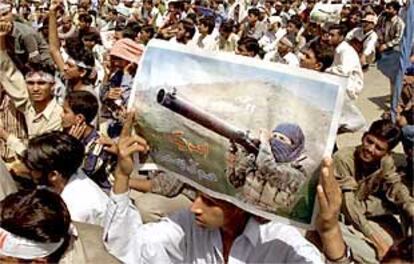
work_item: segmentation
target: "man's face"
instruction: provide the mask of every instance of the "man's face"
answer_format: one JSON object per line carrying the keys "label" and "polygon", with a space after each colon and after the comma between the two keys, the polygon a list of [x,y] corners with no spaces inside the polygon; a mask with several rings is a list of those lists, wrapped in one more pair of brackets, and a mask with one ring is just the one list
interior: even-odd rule
{"label": "man's face", "polygon": [[79,29],[82,30],[87,30],[90,26],[90,24],[89,24],[84,21],[79,21]]}
{"label": "man's face", "polygon": [[198,25],[198,30],[200,34],[207,34],[208,32],[208,27],[205,25],[201,23]]}
{"label": "man's face", "polygon": [[334,47],[338,46],[343,40],[343,37],[339,34],[339,30],[335,29],[329,31],[329,44]]}
{"label": "man's face", "polygon": [[110,58],[111,64],[111,71],[114,72],[117,70],[122,70],[128,65],[128,61],[127,61],[115,56],[111,56]]}
{"label": "man's face", "polygon": [[224,40],[228,40],[229,36],[230,36],[231,32],[227,32],[223,30],[220,30],[220,38]]}
{"label": "man's face", "polygon": [[69,60],[65,63],[64,68],[64,76],[66,80],[78,79],[81,78],[82,74],[82,70],[75,64],[75,62]]}
{"label": "man's face", "polygon": [[27,87],[31,101],[34,102],[41,102],[50,101],[53,97],[52,92],[54,84],[43,80],[37,79],[38,80],[28,79],[26,81]]}
{"label": "man's face", "polygon": [[176,33],[176,39],[179,41],[185,40],[186,38],[186,33],[183,23],[180,22],[178,25],[178,31]]}
{"label": "man's face", "polygon": [[290,22],[288,23],[287,24],[286,29],[287,33],[295,34],[299,31],[298,30],[294,24]]}
{"label": "man's face", "polygon": [[235,53],[238,55],[246,56],[247,57],[253,57],[253,54],[246,49],[245,45],[239,45],[236,50]]}
{"label": "man's face", "polygon": [[113,12],[109,12],[107,16],[107,21],[115,21],[116,20],[116,16]]}
{"label": "man's face", "polygon": [[234,216],[242,213],[243,211],[235,206],[224,201],[218,200],[210,197],[204,194],[200,194],[194,201],[191,207],[190,206],[190,210],[194,215],[196,224],[201,227],[209,229],[213,229],[220,228],[224,227],[228,222],[234,220]]}
{"label": "man's face", "polygon": [[87,40],[83,39],[82,41],[84,45],[87,49],[91,50],[93,49],[95,45],[95,41],[91,40]]}
{"label": "man's face", "polygon": [[379,162],[388,152],[388,144],[386,141],[367,133],[362,139],[362,147],[360,151],[359,156],[362,161],[366,163]]}
{"label": "man's face", "polygon": [[316,59],[315,54],[312,49],[306,49],[301,52],[302,55],[300,59],[300,67],[308,69],[315,70],[318,68],[318,63]]}
{"label": "man's face", "polygon": [[117,31],[117,29],[114,33],[114,40],[117,41],[123,38],[123,34],[122,31]]}
{"label": "man's face", "polygon": [[253,24],[257,22],[258,18],[258,17],[253,14],[249,14],[248,16],[248,20],[249,24]]}
{"label": "man's face", "polygon": [[72,25],[72,21],[70,17],[69,16],[65,16],[62,20],[62,26],[63,32],[67,32],[71,29]]}
{"label": "man's face", "polygon": [[307,3],[307,9],[312,10],[314,8],[315,4],[315,0],[308,0]]}
{"label": "man's face", "polygon": [[386,15],[390,17],[394,16],[396,13],[396,11],[390,6],[386,6],[384,12],[385,10]]}
{"label": "man's face", "polygon": [[284,55],[286,54],[290,51],[290,47],[281,42],[279,42],[278,47],[278,52],[280,55]]}
{"label": "man's face", "polygon": [[368,32],[374,29],[375,27],[374,23],[373,23],[366,21],[362,21],[362,27],[364,32]]}
{"label": "man's face", "polygon": [[276,4],[275,5],[275,9],[277,13],[281,13],[279,12],[283,11],[283,5],[278,3]]}
{"label": "man's face", "polygon": [[145,44],[149,42],[150,38],[150,34],[149,33],[145,31],[141,31],[138,35],[138,39],[139,43]]}
{"label": "man's face", "polygon": [[152,3],[147,1],[147,2],[144,3],[144,9],[148,10],[152,10],[153,6],[152,7]]}
{"label": "man's face", "polygon": [[69,105],[67,101],[64,101],[63,110],[63,111],[61,114],[61,123],[64,130],[67,130],[78,123],[77,120],[78,120],[76,115],[72,110]]}

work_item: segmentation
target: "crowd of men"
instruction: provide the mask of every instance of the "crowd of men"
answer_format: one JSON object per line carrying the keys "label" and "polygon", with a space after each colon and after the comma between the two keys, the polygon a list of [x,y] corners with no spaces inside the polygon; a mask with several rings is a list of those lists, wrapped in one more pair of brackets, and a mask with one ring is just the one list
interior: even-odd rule
{"label": "crowd of men", "polygon": [[[376,63],[401,50],[400,43],[406,26],[404,22],[409,1],[354,1],[344,3],[336,22],[316,22],[310,14],[316,5],[322,3],[314,0],[54,0],[50,2],[33,0],[0,0],[0,205],[0,263],[9,263],[223,263],[380,263],[414,263],[413,239],[414,205],[413,191],[414,91],[414,50],[405,77],[395,123],[387,112],[375,120],[366,120],[354,104],[364,87],[364,72],[372,70]],[[322,163],[317,195],[320,210],[316,218],[316,231],[304,234],[294,227],[255,216],[224,201],[213,198],[148,165],[148,170],[135,171],[135,153],[140,153],[141,163],[145,164],[150,148],[146,140],[132,131],[133,115],[126,110],[140,59],[151,39],[160,39],[212,52],[225,52],[266,61],[277,67],[284,63],[294,71],[297,67],[349,77],[343,113],[337,133],[352,133],[368,127],[358,146],[341,147]],[[396,163],[391,152],[399,144],[403,145],[405,160],[403,164]],[[394,78],[390,77],[390,88],[391,97]]]}

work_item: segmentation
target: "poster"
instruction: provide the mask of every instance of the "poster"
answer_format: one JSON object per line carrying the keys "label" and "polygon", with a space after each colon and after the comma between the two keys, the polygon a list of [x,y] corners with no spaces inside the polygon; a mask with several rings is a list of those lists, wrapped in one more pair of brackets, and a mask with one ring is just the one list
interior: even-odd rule
{"label": "poster", "polygon": [[341,11],[343,7],[343,4],[336,4],[326,3],[318,2],[320,3],[316,3],[310,14],[310,21],[318,24],[329,23],[337,24],[340,22],[341,16]]}
{"label": "poster", "polygon": [[345,79],[320,73],[221,52],[211,53],[160,40],[154,40],[149,43],[141,60],[134,84],[129,106],[137,111],[135,129],[150,143],[150,156],[160,169],[211,196],[228,201],[245,210],[268,219],[277,219],[307,228],[312,224],[315,202],[315,190],[319,173],[319,166],[324,155],[332,151],[342,104]]}

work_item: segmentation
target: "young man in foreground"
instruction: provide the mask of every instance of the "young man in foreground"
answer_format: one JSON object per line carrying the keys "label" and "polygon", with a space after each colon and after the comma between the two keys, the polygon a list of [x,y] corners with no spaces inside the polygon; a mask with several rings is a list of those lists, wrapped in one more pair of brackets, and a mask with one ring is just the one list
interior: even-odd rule
{"label": "young man in foreground", "polygon": [[[132,206],[128,197],[128,190],[129,177],[133,169],[133,162],[132,155],[137,152],[146,153],[149,148],[145,140],[137,136],[131,136],[132,115],[129,115],[123,129],[118,146],[119,152],[119,158],[115,173],[116,180],[111,193],[111,198],[105,218],[104,242],[109,252],[114,255],[124,263],[138,263],[142,262],[157,263],[177,262],[184,263],[225,263],[235,261],[242,263],[262,263],[266,262],[291,263],[323,263],[320,254],[312,244],[304,239],[296,229],[284,224],[273,222],[263,223],[257,218],[229,203],[212,198],[204,194],[200,193],[189,210],[184,210],[163,219],[159,223],[142,224],[140,215]],[[318,195],[321,209],[317,221],[317,227],[325,248],[325,253],[328,259],[337,260],[346,259],[346,248],[341,236],[337,220],[341,199],[340,191],[332,175],[330,163],[326,162],[322,168],[321,179],[322,186],[318,186]]]}

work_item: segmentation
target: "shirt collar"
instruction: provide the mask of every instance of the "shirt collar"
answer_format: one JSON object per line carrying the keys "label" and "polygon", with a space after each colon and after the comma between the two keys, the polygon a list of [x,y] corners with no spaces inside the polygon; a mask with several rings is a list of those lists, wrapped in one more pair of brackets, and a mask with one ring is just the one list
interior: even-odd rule
{"label": "shirt collar", "polygon": [[253,246],[256,246],[259,240],[260,234],[260,225],[253,215],[252,217],[250,217],[243,232],[243,235],[247,237],[250,242]]}
{"label": "shirt collar", "polygon": [[56,98],[53,98],[47,106],[43,111],[41,114],[43,115],[45,119],[50,120],[50,119],[54,113],[56,107],[58,103],[57,102]]}

